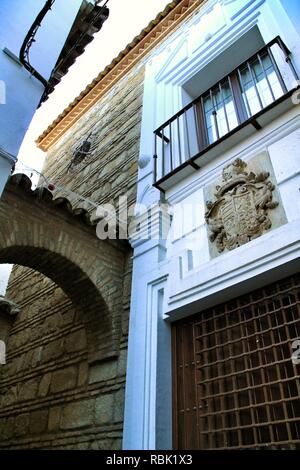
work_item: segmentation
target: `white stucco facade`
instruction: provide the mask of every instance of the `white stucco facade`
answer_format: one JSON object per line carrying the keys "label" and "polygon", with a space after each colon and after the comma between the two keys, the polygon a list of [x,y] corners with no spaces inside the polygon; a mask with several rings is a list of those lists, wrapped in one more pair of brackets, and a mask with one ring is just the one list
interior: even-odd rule
{"label": "white stucco facade", "polygon": [[[300,240],[300,168],[300,106],[289,101],[289,105],[266,122],[259,131],[246,132],[229,146],[216,150],[212,157],[204,159],[200,169],[180,173],[165,189],[164,194],[153,186],[153,131],[191,100],[199,95],[276,36],[280,36],[290,51],[296,71],[300,73],[300,34],[295,16],[300,13],[300,5],[293,1],[288,6],[279,0],[219,0],[210,0],[152,53],[146,60],[146,66],[140,155],[142,162],[139,169],[138,184],[137,214],[140,221],[139,236],[132,241],[134,252],[133,277],[126,391],[123,449],[172,449],[172,419],[171,322],[205,309],[299,271]],[[249,163],[260,154],[268,155],[280,204],[286,220],[277,227],[273,227],[261,236],[231,251],[212,258],[210,251],[205,213],[205,189],[219,178],[224,167],[237,158]],[[298,85],[287,69],[287,64],[282,61],[282,72],[289,83],[290,91]],[[149,226],[140,204],[152,210],[152,231],[156,236],[149,237]],[[230,64],[225,52],[235,44],[240,45],[240,57],[233,57]],[[155,209],[162,203],[167,204],[172,219]],[[167,238],[159,236],[163,221],[167,225],[171,221]],[[254,41],[242,42],[245,35]],[[226,56],[226,63],[219,59]]]}
{"label": "white stucco facade", "polygon": [[[28,0],[24,3],[17,0],[2,0],[0,8],[0,137],[0,197],[17,155],[21,144],[44,90],[43,84],[30,74],[18,60],[20,49],[27,33],[41,9],[45,4],[45,0]],[[32,65],[47,81],[55,64],[68,35],[82,1],[76,0],[69,2],[62,0],[56,0],[53,5],[52,10],[46,15],[36,36],[36,41],[32,46],[30,52],[30,59]]]}

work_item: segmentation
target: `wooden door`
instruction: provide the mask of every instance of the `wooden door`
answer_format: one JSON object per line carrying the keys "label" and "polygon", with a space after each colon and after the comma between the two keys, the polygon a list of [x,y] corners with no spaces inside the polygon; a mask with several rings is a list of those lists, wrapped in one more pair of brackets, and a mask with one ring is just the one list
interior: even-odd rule
{"label": "wooden door", "polygon": [[292,362],[293,342],[300,338],[300,274],[283,280],[173,324],[173,422],[174,448],[179,449],[292,449],[300,449],[300,365]]}

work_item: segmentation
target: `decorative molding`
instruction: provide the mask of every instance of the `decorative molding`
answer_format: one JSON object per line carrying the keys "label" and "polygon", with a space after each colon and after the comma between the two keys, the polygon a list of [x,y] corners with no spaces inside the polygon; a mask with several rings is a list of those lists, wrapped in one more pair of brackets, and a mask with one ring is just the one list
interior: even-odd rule
{"label": "decorative molding", "polygon": [[157,197],[157,193],[156,188],[149,184],[147,184],[140,195],[137,200],[138,204],[146,206],[147,208],[153,205],[158,204]]}
{"label": "decorative molding", "polygon": [[164,64],[161,69],[158,73],[156,77],[156,83],[164,80],[176,69],[185,62],[188,57],[188,45],[186,35],[179,42],[174,49],[170,54],[167,60]]}
{"label": "decorative molding", "polygon": [[[246,11],[250,6],[256,2],[256,0],[249,0],[244,6],[231,16],[231,20],[234,20]],[[264,2],[265,4],[265,0],[260,0],[262,1],[258,2],[258,6],[261,6]],[[257,5],[254,7],[257,8]],[[248,11],[247,14],[249,13]]]}
{"label": "decorative molding", "polygon": [[191,60],[180,69],[182,70],[177,70],[173,77],[174,83],[181,86],[207,65],[229,47],[233,44],[244,34],[257,24],[260,14],[259,11],[240,19],[242,20],[238,24],[234,23],[230,24],[226,29],[226,24],[221,28],[215,32],[210,40],[202,43],[194,50],[191,56]]}
{"label": "decorative molding", "polygon": [[42,134],[36,141],[39,148],[46,151],[56,142],[58,141],[71,126],[93,106],[97,103],[102,96],[109,90],[147,54],[164,39],[175,30],[175,28],[179,25],[201,5],[206,1],[204,0],[175,0],[167,6],[164,11],[157,16],[112,62],[105,70],[98,75],[98,76],[58,117]]}
{"label": "decorative molding", "polygon": [[166,282],[167,278],[164,276],[152,283],[149,283],[147,287],[146,325],[146,332],[144,354],[144,385],[143,396],[144,400],[143,419],[144,424],[143,433],[143,450],[156,449],[156,439],[157,401],[158,397],[157,392],[157,376],[158,360],[162,360],[157,356],[158,330],[156,326],[158,323],[158,318],[163,316],[163,300]]}

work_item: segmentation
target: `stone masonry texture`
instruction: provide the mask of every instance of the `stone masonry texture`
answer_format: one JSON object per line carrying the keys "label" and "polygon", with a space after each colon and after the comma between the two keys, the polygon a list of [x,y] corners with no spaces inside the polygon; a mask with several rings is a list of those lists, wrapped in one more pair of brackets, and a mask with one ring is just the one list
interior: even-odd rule
{"label": "stone masonry texture", "polygon": [[[121,449],[122,442],[129,310],[131,282],[131,250],[127,241],[98,240],[95,228],[85,224],[76,214],[76,208],[84,208],[93,214],[98,204],[117,203],[120,196],[127,196],[129,205],[135,203],[144,74],[143,67],[139,65],[122,79],[58,141],[48,154],[43,172],[55,186],[54,196],[67,198],[73,208],[73,215],[46,201],[42,201],[17,187],[8,186],[0,203],[0,263],[15,263],[6,296],[18,305],[20,312],[9,326],[7,345],[7,364],[0,367],[0,449],[108,449]],[[92,150],[79,165],[69,168],[74,150],[87,136],[91,136]]]}

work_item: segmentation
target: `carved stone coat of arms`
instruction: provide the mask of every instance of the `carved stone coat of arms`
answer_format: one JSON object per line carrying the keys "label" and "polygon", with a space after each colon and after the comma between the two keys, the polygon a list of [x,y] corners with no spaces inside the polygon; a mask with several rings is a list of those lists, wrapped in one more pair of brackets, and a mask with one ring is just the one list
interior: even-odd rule
{"label": "carved stone coat of arms", "polygon": [[272,193],[275,188],[269,178],[269,172],[261,172],[257,174],[246,171],[247,164],[240,159],[236,159],[234,162],[228,165],[223,169],[221,185],[216,186],[215,191],[216,201],[207,201],[207,210],[205,214],[205,219],[208,225],[210,242],[214,242],[219,253],[223,252],[225,249],[231,250],[246,243],[251,240],[260,236],[267,230],[271,228],[271,221],[268,215],[268,210],[276,208],[279,202],[273,201]]}

